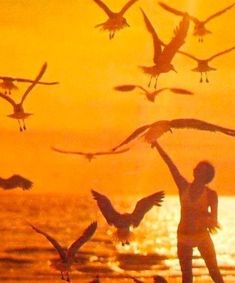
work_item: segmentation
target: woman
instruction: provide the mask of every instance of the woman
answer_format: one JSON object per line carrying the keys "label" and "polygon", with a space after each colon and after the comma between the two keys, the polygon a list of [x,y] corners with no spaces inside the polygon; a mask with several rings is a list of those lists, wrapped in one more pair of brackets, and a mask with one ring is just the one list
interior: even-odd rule
{"label": "woman", "polygon": [[192,266],[193,247],[197,247],[208,268],[212,280],[217,283],[224,283],[217,264],[216,255],[213,243],[209,234],[218,228],[219,228],[217,217],[218,198],[217,193],[206,186],[214,177],[215,171],[213,166],[209,162],[205,161],[200,162],[193,170],[194,180],[190,184],[180,173],[177,167],[166,153],[157,142],[152,146],[157,149],[160,155],[167,165],[179,190],[179,194],[181,207],[181,216],[177,234],[178,243],[177,244],[177,251],[182,273],[182,283],[193,283]]}

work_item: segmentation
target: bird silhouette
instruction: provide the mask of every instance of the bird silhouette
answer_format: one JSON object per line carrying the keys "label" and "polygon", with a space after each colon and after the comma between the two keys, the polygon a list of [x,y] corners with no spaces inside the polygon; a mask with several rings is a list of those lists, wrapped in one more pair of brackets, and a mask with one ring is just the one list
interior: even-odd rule
{"label": "bird silhouette", "polygon": [[173,129],[183,129],[185,128],[199,130],[215,132],[220,132],[227,135],[235,136],[235,130],[226,128],[197,119],[189,119],[188,118],[184,119],[164,120],[155,122],[151,124],[145,125],[136,129],[133,133],[117,146],[113,148],[114,151],[123,146],[127,144],[140,136],[144,136],[145,141],[153,146],[156,141],[159,138],[168,131],[172,132]]}
{"label": "bird silhouette", "polygon": [[74,242],[70,245],[68,249],[64,250],[63,248],[53,237],[39,229],[33,225],[29,223],[30,226],[38,233],[44,236],[52,245],[58,253],[60,257],[60,262],[55,264],[56,265],[52,266],[61,272],[61,279],[67,281],[67,282],[71,282],[69,273],[77,252],[87,241],[89,241],[95,232],[97,228],[97,222],[94,222],[88,226],[84,231],[82,235]]}
{"label": "bird silhouette", "polygon": [[129,148],[114,152],[113,151],[95,152],[89,152],[71,151],[66,150],[55,148],[57,147],[51,147],[52,149],[53,150],[60,153],[67,154],[79,155],[83,156],[90,162],[91,162],[93,158],[94,160],[96,156],[109,155],[113,155],[114,153],[119,154],[124,153],[130,150],[129,149]]}
{"label": "bird silhouette", "polygon": [[174,32],[174,36],[168,44],[164,44],[159,38],[153,26],[143,10],[141,9],[144,19],[147,30],[152,35],[154,48],[154,59],[153,57],[154,65],[152,66],[143,66],[139,67],[143,70],[143,72],[150,75],[149,88],[151,85],[152,77],[156,77],[155,84],[155,89],[157,86],[157,81],[160,74],[169,72],[170,70],[177,72],[171,62],[177,52],[184,43],[189,27],[189,18],[187,14],[184,15],[183,19],[180,23],[178,28],[176,28]]}
{"label": "bird silhouette", "polygon": [[[156,283],[167,283],[166,279],[161,276],[157,275],[158,276],[153,276],[153,282]],[[144,283],[144,281],[142,281],[136,278],[131,276],[130,278],[136,283]]]}
{"label": "bird silhouette", "polygon": [[129,27],[129,25],[124,17],[124,15],[129,8],[136,2],[139,0],[129,0],[123,8],[118,12],[114,12],[110,10],[106,4],[104,4],[104,2],[100,0],[94,0],[92,1],[96,2],[99,7],[107,14],[108,18],[109,19],[105,22],[97,25],[94,27],[101,27],[101,29],[109,31],[109,39],[113,39],[116,32],[126,27]]}
{"label": "bird silhouette", "polygon": [[[0,76],[0,80],[2,80],[2,82],[0,82],[0,89],[1,87],[4,91],[5,90],[4,94],[8,94],[10,95],[12,90],[17,90],[18,88],[16,84],[13,82],[28,83],[33,83],[34,81],[30,79],[18,78],[9,77],[5,76]],[[36,84],[47,85],[54,85],[59,83],[57,82],[44,82],[40,81]]]}
{"label": "bird silhouette", "polygon": [[22,131],[26,130],[25,119],[26,119],[33,114],[31,113],[27,113],[24,111],[23,104],[25,100],[34,87],[36,86],[46,70],[47,66],[46,62],[42,67],[39,73],[31,85],[27,88],[22,97],[20,102],[18,103],[15,102],[12,98],[5,94],[1,93],[0,92],[0,97],[7,101],[12,105],[13,109],[13,114],[7,115],[9,117],[18,120],[19,127],[20,131]]}
{"label": "bird silhouette", "polygon": [[[208,30],[205,25],[210,21],[215,18],[221,15],[233,7],[235,4],[233,4],[221,10],[210,16],[206,19],[202,21],[195,17],[190,15],[189,16],[191,20],[194,24],[194,30],[193,35],[199,38],[199,42],[203,42],[203,37],[206,35],[211,33],[212,32]],[[166,10],[178,16],[184,16],[185,12],[183,12],[171,7],[166,4],[162,2],[159,2],[159,5]]]}
{"label": "bird silhouette", "polygon": [[97,202],[99,208],[104,217],[109,225],[115,226],[117,230],[116,235],[118,239],[122,242],[122,245],[129,244],[131,234],[130,229],[131,227],[135,228],[139,226],[145,215],[153,206],[161,206],[161,202],[163,201],[164,196],[164,192],[160,191],[141,199],[137,203],[133,212],[131,213],[126,213],[122,214],[116,211],[112,205],[110,200],[104,195],[92,189],[92,194],[94,198]]}
{"label": "bird silhouette", "polygon": [[0,188],[2,188],[4,190],[10,190],[20,187],[18,188],[22,188],[24,190],[28,190],[32,188],[33,183],[29,180],[19,175],[12,175],[12,176],[6,179],[0,177]]}
{"label": "bird silhouette", "polygon": [[156,97],[162,92],[168,90],[173,93],[178,94],[186,95],[190,95],[194,94],[192,92],[185,89],[179,88],[161,88],[157,90],[151,91],[146,90],[145,88],[139,85],[119,85],[121,86],[117,86],[114,88],[115,90],[124,92],[131,91],[137,88],[141,89],[149,102],[154,102]]}
{"label": "bird silhouette", "polygon": [[205,79],[208,84],[209,82],[209,81],[207,73],[211,71],[216,71],[216,68],[209,66],[209,62],[220,56],[221,56],[234,50],[235,49],[235,45],[234,47],[227,49],[212,56],[206,59],[200,59],[196,57],[195,56],[183,51],[178,51],[178,53],[182,54],[192,59],[197,62],[198,66],[196,68],[192,69],[192,71],[201,73],[200,83],[201,82],[203,82],[203,74],[205,74]]}

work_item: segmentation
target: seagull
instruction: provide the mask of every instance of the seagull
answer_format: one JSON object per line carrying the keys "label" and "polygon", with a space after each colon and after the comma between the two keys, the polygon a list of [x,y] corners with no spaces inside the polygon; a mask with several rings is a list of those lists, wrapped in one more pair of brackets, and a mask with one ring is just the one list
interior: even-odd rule
{"label": "seagull", "polygon": [[[194,24],[194,30],[193,35],[199,37],[199,42],[203,42],[203,37],[206,35],[211,33],[211,31],[207,30],[207,28],[205,26],[208,22],[224,13],[233,7],[235,4],[233,4],[225,8],[210,16],[206,19],[202,21],[197,18],[190,15],[189,16],[191,20]],[[159,5],[166,10],[178,16],[184,16],[185,13],[181,11],[175,9],[162,2],[159,2]]]}
{"label": "seagull", "polygon": [[[2,80],[2,82],[0,84],[0,88],[4,89],[5,90],[5,94],[9,94],[10,95],[12,90],[18,90],[18,88],[16,84],[14,82],[31,83],[35,82],[34,81],[30,79],[18,78],[9,77],[5,76],[0,76],[0,80]],[[40,81],[36,84],[49,85],[54,85],[59,83],[57,82],[42,82]]]}
{"label": "seagull", "polygon": [[137,228],[145,215],[153,206],[161,206],[161,202],[163,201],[164,196],[164,192],[160,191],[141,199],[137,203],[133,212],[131,213],[126,213],[122,214],[116,211],[113,207],[110,200],[104,195],[92,189],[92,194],[94,198],[97,202],[98,207],[109,225],[115,226],[117,230],[116,234],[118,239],[122,242],[122,245],[129,244],[130,234],[130,227]]}
{"label": "seagull", "polygon": [[[153,282],[156,283],[168,283],[165,278],[164,278],[161,276],[156,275],[158,276],[153,276]],[[136,278],[131,276],[130,278],[136,283],[144,283],[144,282]]]}
{"label": "seagull", "polygon": [[187,95],[193,95],[193,93],[192,92],[185,89],[179,88],[161,88],[157,90],[152,91],[152,92],[147,90],[143,87],[139,85],[119,85],[121,86],[117,86],[114,88],[115,90],[124,92],[131,91],[137,88],[141,89],[148,100],[148,101],[153,102],[154,102],[156,97],[162,92],[168,90],[172,92],[173,93]]}
{"label": "seagull", "polygon": [[19,175],[12,175],[12,176],[6,179],[0,177],[0,188],[2,188],[4,190],[9,190],[14,189],[18,187],[22,188],[24,190],[28,190],[32,188],[33,183],[29,180]]}
{"label": "seagull", "polygon": [[48,234],[39,229],[33,225],[29,224],[32,228],[34,230],[38,233],[41,234],[51,243],[58,253],[60,257],[60,262],[55,264],[55,268],[61,272],[61,279],[67,281],[67,282],[71,282],[69,273],[72,265],[74,261],[77,250],[81,248],[93,235],[95,232],[97,228],[97,222],[93,222],[87,227],[83,233],[76,241],[72,243],[68,249],[64,250],[60,244],[52,237]]}
{"label": "seagull", "polygon": [[183,51],[178,51],[178,53],[182,54],[192,59],[197,62],[198,66],[196,68],[192,69],[192,71],[201,73],[200,83],[201,82],[203,82],[203,73],[205,74],[206,82],[209,83],[207,72],[214,71],[216,71],[216,69],[212,67],[209,66],[209,62],[220,56],[221,56],[234,50],[235,48],[235,46],[232,47],[216,54],[206,59],[200,59],[190,54]]}
{"label": "seagull", "polygon": [[113,39],[116,32],[126,27],[129,27],[129,25],[124,17],[124,15],[129,8],[136,2],[139,0],[129,0],[126,4],[120,11],[115,13],[108,8],[106,4],[105,4],[100,0],[94,0],[92,1],[96,2],[99,7],[107,14],[108,18],[109,19],[105,22],[97,25],[94,27],[101,27],[101,29],[110,31],[109,32],[109,39]]}
{"label": "seagull", "polygon": [[186,118],[186,119],[163,120],[158,121],[138,128],[120,144],[112,149],[114,151],[126,144],[139,137],[140,135],[144,137],[145,141],[153,146],[158,138],[159,138],[168,131],[172,132],[172,129],[181,129],[188,128],[198,130],[208,131],[215,132],[220,132],[227,135],[235,136],[235,130],[226,128],[197,119],[191,119]]}
{"label": "seagull", "polygon": [[[153,76],[156,78],[155,85],[155,89],[157,86],[157,79],[161,73],[166,73],[172,70],[176,72],[175,67],[170,63],[179,49],[185,42],[186,35],[189,28],[189,17],[186,13],[179,25],[179,27],[175,29],[174,33],[174,37],[172,39],[167,45],[162,42],[159,38],[155,30],[150,21],[143,10],[141,9],[144,19],[147,30],[152,35],[154,47],[154,59],[153,57],[154,65],[152,66],[140,66],[144,73],[151,75],[150,81],[148,86],[150,87]],[[165,45],[164,49],[162,49],[162,45]]]}
{"label": "seagull", "polygon": [[33,82],[26,90],[22,97],[20,102],[18,103],[15,102],[12,98],[5,94],[1,93],[0,92],[0,97],[7,101],[12,105],[13,109],[13,114],[7,115],[9,117],[15,119],[19,120],[18,121],[20,131],[22,131],[26,130],[25,121],[28,117],[32,115],[32,113],[27,113],[24,111],[23,104],[26,98],[39,81],[43,75],[46,70],[47,66],[47,63],[45,63],[42,67],[39,73]]}
{"label": "seagull", "polygon": [[83,156],[90,162],[91,162],[93,158],[94,160],[96,156],[109,155],[113,155],[114,153],[119,154],[129,151],[129,148],[124,149],[119,151],[113,152],[114,151],[98,152],[87,152],[73,151],[69,151],[61,149],[55,148],[56,147],[51,147],[51,149],[55,151],[60,153],[67,154],[79,155]]}

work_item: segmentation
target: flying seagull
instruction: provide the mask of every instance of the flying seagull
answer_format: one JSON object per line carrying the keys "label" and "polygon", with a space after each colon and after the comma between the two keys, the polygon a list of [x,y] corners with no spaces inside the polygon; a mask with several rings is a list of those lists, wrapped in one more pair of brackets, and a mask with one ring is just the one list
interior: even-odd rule
{"label": "flying seagull", "polygon": [[101,29],[109,31],[109,38],[112,39],[113,39],[116,32],[126,27],[129,27],[129,25],[124,17],[124,15],[127,11],[134,3],[138,1],[139,0],[129,0],[123,8],[118,12],[114,12],[110,10],[106,4],[104,4],[104,2],[100,0],[94,0],[92,1],[96,2],[99,7],[107,14],[108,18],[108,19],[106,22],[96,25],[96,27],[101,27]]}
{"label": "flying seagull", "polygon": [[135,228],[139,226],[140,223],[143,219],[146,213],[154,206],[161,206],[161,202],[163,201],[164,196],[164,192],[160,191],[144,198],[138,201],[133,212],[131,213],[124,213],[122,214],[116,211],[112,205],[110,200],[104,195],[92,189],[92,194],[94,198],[97,202],[98,207],[109,225],[115,226],[117,230],[116,234],[118,239],[122,242],[122,245],[129,244],[130,236],[130,229],[131,227]]}
{"label": "flying seagull", "polygon": [[22,131],[26,130],[25,121],[28,117],[32,115],[32,113],[28,113],[24,111],[23,104],[25,100],[34,87],[36,86],[46,70],[47,66],[47,63],[45,63],[41,68],[40,72],[39,73],[31,85],[27,88],[22,97],[20,102],[18,103],[15,102],[12,98],[5,94],[1,93],[0,92],[0,97],[2,98],[11,104],[13,108],[13,114],[7,115],[9,117],[18,120],[19,127],[20,131]]}
{"label": "flying seagull", "polygon": [[144,136],[145,141],[153,146],[156,141],[159,138],[168,131],[172,132],[173,129],[183,129],[185,128],[199,130],[215,132],[220,132],[227,135],[235,136],[235,130],[226,128],[197,119],[192,119],[184,118],[186,119],[163,120],[158,121],[151,124],[145,125],[137,129],[129,136],[122,142],[117,146],[113,148],[114,151],[123,146],[127,144],[140,136]]}
{"label": "flying seagull", "polygon": [[19,175],[12,175],[12,176],[6,179],[0,177],[0,188],[2,188],[4,190],[10,190],[20,187],[18,188],[22,188],[24,190],[28,190],[32,188],[33,183],[29,180]]}
{"label": "flying seagull", "polygon": [[89,241],[95,232],[97,228],[97,222],[94,222],[88,226],[83,233],[76,241],[72,243],[68,249],[64,250],[63,248],[53,237],[39,229],[33,225],[29,224],[36,232],[44,236],[52,245],[56,250],[58,253],[60,257],[60,262],[55,264],[55,268],[61,272],[61,279],[67,281],[67,282],[71,282],[69,273],[77,252],[87,241]]}
{"label": "flying seagull", "polygon": [[[157,78],[156,79],[155,84],[155,89],[157,86],[157,80],[160,74],[169,72],[171,70],[176,72],[175,68],[171,63],[175,55],[180,48],[185,42],[186,35],[189,28],[189,17],[186,13],[179,25],[179,27],[175,29],[174,33],[174,37],[172,39],[167,45],[162,42],[159,38],[153,26],[143,10],[141,9],[144,19],[147,30],[152,35],[154,48],[154,58],[153,56],[154,66],[140,66],[143,72],[150,75],[150,81],[148,86],[151,86],[151,82],[153,77]],[[164,45],[164,48],[161,46]]]}
{"label": "flying seagull", "polygon": [[216,71],[216,69],[210,66],[209,67],[209,62],[220,56],[221,56],[234,50],[235,49],[235,45],[231,48],[227,49],[212,56],[206,59],[200,59],[190,54],[183,51],[178,51],[178,53],[182,54],[192,59],[197,62],[198,66],[195,68],[191,70],[195,72],[201,73],[200,83],[201,82],[203,82],[203,74],[205,74],[206,81],[207,83],[209,82],[208,78],[207,73],[211,71]]}
{"label": "flying seagull", "polygon": [[154,102],[156,97],[162,92],[168,90],[173,93],[177,94],[188,95],[193,95],[193,93],[192,92],[185,89],[179,88],[161,88],[157,90],[151,91],[146,90],[145,88],[139,85],[119,85],[121,86],[117,86],[114,88],[115,90],[124,92],[131,91],[137,88],[139,88],[150,102]]}
{"label": "flying seagull", "polygon": [[[156,275],[158,276],[153,276],[153,282],[156,283],[167,283],[166,279],[161,276],[160,276]],[[136,283],[144,283],[144,281],[142,281],[136,278],[131,276],[130,278]]]}
{"label": "flying seagull", "polygon": [[60,153],[67,154],[80,155],[85,157],[89,162],[96,158],[96,156],[109,155],[113,155],[114,153],[119,154],[129,151],[129,148],[124,149],[119,151],[113,152],[113,151],[95,152],[89,152],[71,151],[67,150],[59,149],[55,147],[51,147],[52,149],[53,150]]}
{"label": "flying seagull", "polygon": [[[0,76],[0,80],[2,80],[2,82],[0,84],[0,89],[1,87],[4,91],[5,90],[4,94],[8,94],[10,95],[12,90],[17,90],[18,88],[16,84],[13,82],[28,83],[33,83],[34,81],[30,79],[18,78],[9,77],[5,76]],[[57,82],[44,82],[40,81],[36,84],[47,85],[54,85],[59,83]]]}
{"label": "flying seagull", "polygon": [[[211,33],[212,32],[208,30],[205,25],[210,21],[215,18],[221,15],[233,7],[235,4],[233,4],[221,10],[210,16],[206,19],[202,21],[195,17],[190,15],[190,17],[191,21],[195,24],[194,29],[193,35],[199,37],[199,42],[203,42],[203,37],[206,35]],[[185,12],[183,12],[171,7],[164,3],[163,2],[159,2],[159,5],[166,10],[178,16],[184,16]]]}

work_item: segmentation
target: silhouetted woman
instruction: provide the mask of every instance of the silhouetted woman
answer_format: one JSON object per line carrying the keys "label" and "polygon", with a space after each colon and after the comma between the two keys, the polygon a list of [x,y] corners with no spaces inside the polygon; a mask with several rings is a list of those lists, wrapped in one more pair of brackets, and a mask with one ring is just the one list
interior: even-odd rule
{"label": "silhouetted woman", "polygon": [[219,283],[224,283],[217,264],[216,255],[213,243],[209,233],[219,227],[217,220],[218,197],[216,192],[210,189],[206,186],[214,177],[215,171],[213,166],[209,162],[205,161],[200,162],[193,170],[194,179],[191,184],[181,175],[178,169],[167,154],[157,142],[154,145],[167,165],[179,190],[179,194],[181,207],[181,215],[180,222],[178,226],[177,237],[178,238],[177,247],[178,256],[180,263],[182,274],[182,283],[193,283],[192,266],[193,247],[197,247],[208,268],[210,275],[214,282]]}

